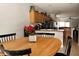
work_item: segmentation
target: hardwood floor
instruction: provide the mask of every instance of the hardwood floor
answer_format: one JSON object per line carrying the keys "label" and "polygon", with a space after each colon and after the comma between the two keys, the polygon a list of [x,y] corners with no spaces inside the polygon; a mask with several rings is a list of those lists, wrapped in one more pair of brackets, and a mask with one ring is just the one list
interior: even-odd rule
{"label": "hardwood floor", "polygon": [[[77,43],[73,41],[72,44],[72,46],[70,56],[79,56],[79,48],[78,43]],[[66,41],[64,41],[64,47],[59,50],[59,52],[63,53],[65,48],[65,45]]]}
{"label": "hardwood floor", "polygon": [[79,56],[79,47],[77,43],[73,41],[71,52],[71,54],[69,55],[74,56]]}

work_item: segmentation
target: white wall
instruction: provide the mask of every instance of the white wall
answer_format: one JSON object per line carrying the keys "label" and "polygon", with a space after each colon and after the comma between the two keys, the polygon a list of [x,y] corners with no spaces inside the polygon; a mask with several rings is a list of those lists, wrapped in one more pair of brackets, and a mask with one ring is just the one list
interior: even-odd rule
{"label": "white wall", "polygon": [[6,4],[0,3],[0,35],[3,34],[12,33],[16,33],[17,35],[17,37],[22,37],[23,35],[23,31],[24,25],[30,24],[29,23],[29,19],[30,21],[29,16],[29,7],[31,4],[17,3],[18,4],[8,3],[4,3]]}
{"label": "white wall", "polygon": [[79,23],[79,19],[71,19],[70,23],[71,21],[71,27],[76,27]]}
{"label": "white wall", "polygon": [[[62,14],[61,16],[60,14],[61,18],[57,18],[56,19],[55,14],[50,14],[50,16],[54,19],[52,20],[59,21],[70,21],[70,26],[73,27],[77,27],[75,26],[79,25],[79,19],[69,19],[65,18],[65,15]],[[66,14],[67,18],[68,16]]]}
{"label": "white wall", "polygon": [[53,20],[57,21],[56,16],[55,14],[50,14],[50,16]]}

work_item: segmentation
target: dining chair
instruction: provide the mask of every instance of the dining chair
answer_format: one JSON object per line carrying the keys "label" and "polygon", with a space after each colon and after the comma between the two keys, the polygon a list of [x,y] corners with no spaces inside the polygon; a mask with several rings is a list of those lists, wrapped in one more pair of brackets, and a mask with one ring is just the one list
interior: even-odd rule
{"label": "dining chair", "polygon": [[64,53],[57,53],[53,56],[69,56],[71,51],[72,41],[72,39],[69,35],[68,38],[66,45],[66,48]]}
{"label": "dining chair", "polygon": [[4,49],[4,47],[1,43],[0,48],[1,52],[5,55],[3,56],[19,56],[26,55],[31,56],[29,55],[33,52],[31,52],[31,48],[24,49],[18,50],[8,50]]}
{"label": "dining chair", "polygon": [[8,34],[0,35],[0,41],[2,42],[6,42],[7,41],[16,39],[16,33],[10,33],[12,34]]}

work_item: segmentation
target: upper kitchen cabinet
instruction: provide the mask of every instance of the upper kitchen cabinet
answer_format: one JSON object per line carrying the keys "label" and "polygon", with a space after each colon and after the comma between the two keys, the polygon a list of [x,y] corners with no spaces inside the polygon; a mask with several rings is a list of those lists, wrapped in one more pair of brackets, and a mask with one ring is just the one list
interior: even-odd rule
{"label": "upper kitchen cabinet", "polygon": [[42,23],[46,21],[51,21],[51,17],[46,14],[48,13],[44,12],[41,12],[37,10],[36,11],[34,6],[31,6],[30,9],[30,21],[32,24],[37,23]]}

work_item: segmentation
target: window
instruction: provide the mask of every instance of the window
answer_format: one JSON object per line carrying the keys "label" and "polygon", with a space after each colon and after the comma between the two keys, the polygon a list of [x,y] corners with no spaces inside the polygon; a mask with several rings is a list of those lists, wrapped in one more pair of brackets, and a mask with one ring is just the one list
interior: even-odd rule
{"label": "window", "polygon": [[70,27],[70,22],[65,22],[65,27]]}
{"label": "window", "polygon": [[70,22],[57,22],[57,27],[70,27]]}

